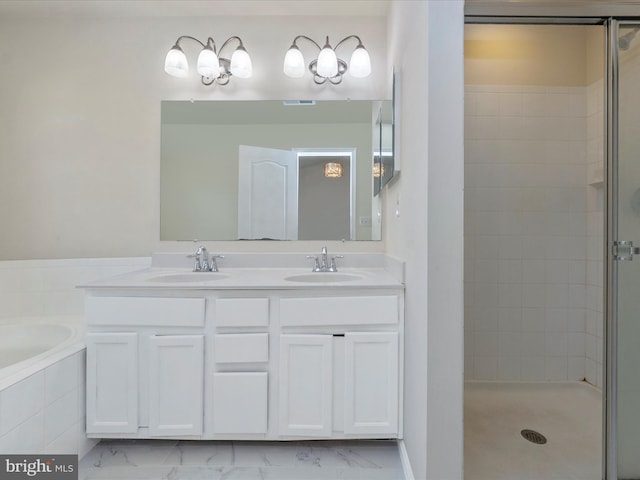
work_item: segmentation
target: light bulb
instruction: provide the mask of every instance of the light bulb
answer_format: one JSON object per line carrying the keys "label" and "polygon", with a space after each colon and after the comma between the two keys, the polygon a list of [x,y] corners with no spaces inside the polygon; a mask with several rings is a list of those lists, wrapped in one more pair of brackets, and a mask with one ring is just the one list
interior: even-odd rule
{"label": "light bulb", "polygon": [[200,75],[207,78],[217,78],[220,74],[220,66],[218,57],[211,47],[208,45],[202,49],[198,57],[197,64],[197,70]]}
{"label": "light bulb", "polygon": [[323,47],[318,56],[317,63],[317,74],[322,77],[328,78],[335,77],[338,73],[338,68],[337,57],[334,51],[329,44],[329,40],[327,36],[325,47]]}
{"label": "light bulb", "polygon": [[164,68],[166,73],[175,77],[183,78],[187,76],[188,72],[188,64],[186,56],[180,47],[176,43],[167,54],[165,60],[165,66]]}
{"label": "light bulb", "polygon": [[363,78],[369,76],[371,72],[371,66],[370,57],[367,51],[362,44],[359,44],[352,54],[349,66],[349,71],[351,75],[356,78]]}
{"label": "light bulb", "polygon": [[248,78],[252,76],[252,63],[250,57],[244,47],[241,44],[234,52],[231,58],[230,66],[230,70],[231,74],[240,78]]}
{"label": "light bulb", "polygon": [[305,68],[304,59],[302,54],[298,47],[294,43],[287,52],[285,56],[283,68],[284,73],[288,76],[294,78],[298,78],[303,77],[305,72]]}

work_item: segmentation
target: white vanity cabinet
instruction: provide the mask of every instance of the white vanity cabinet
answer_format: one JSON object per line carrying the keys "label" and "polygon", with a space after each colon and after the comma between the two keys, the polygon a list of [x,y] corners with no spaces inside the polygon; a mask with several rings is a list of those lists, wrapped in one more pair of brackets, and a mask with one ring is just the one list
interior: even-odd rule
{"label": "white vanity cabinet", "polygon": [[94,438],[146,438],[260,440],[379,438],[402,438],[402,418],[403,288],[266,288],[182,288],[128,290],[121,288],[89,289],[86,300],[87,334],[87,435]]}
{"label": "white vanity cabinet", "polygon": [[307,297],[282,298],[280,302],[280,326],[283,332],[280,336],[279,411],[279,434],[283,436],[298,436],[318,438],[330,438],[338,435],[351,436],[398,436],[400,389],[400,347],[399,343],[401,298],[396,295]]}
{"label": "white vanity cabinet", "polygon": [[199,436],[203,433],[204,298],[178,298],[106,296],[87,297],[86,305],[87,325],[87,433],[91,436],[103,436],[135,438],[142,435],[150,437]]}

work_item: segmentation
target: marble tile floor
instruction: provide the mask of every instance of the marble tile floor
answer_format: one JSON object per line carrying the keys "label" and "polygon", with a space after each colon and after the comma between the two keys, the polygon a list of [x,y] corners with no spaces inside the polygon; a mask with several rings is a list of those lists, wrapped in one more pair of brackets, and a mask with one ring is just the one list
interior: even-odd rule
{"label": "marble tile floor", "polygon": [[[601,480],[602,434],[602,395],[599,390],[585,382],[553,383],[549,382],[465,382],[465,389],[464,444],[465,480]],[[534,444],[521,437],[521,429],[532,429],[547,437],[547,443],[543,445]]]}
{"label": "marble tile floor", "polygon": [[205,441],[132,440],[103,440],[81,460],[79,467],[79,480],[201,480],[331,480],[335,479],[360,480],[404,480],[404,475],[396,441],[321,441],[275,442]]}

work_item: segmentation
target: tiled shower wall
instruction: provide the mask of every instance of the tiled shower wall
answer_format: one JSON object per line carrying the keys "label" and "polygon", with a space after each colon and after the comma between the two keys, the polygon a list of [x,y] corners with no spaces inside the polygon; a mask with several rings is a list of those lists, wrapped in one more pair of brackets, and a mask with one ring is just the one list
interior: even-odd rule
{"label": "tiled shower wall", "polygon": [[598,360],[597,352],[587,351],[587,307],[597,312],[598,305],[587,299],[588,266],[597,269],[595,256],[591,266],[588,257],[597,250],[588,242],[589,224],[597,219],[598,211],[590,212],[588,206],[587,166],[588,152],[588,88],[576,87],[466,86],[465,107],[465,375],[467,379],[491,380],[582,380],[589,373],[591,382],[598,383],[591,360]]}

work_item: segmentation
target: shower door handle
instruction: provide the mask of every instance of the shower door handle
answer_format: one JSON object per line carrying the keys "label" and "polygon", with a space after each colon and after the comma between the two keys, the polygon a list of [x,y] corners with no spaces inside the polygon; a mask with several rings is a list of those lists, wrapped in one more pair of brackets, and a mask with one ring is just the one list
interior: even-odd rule
{"label": "shower door handle", "polygon": [[632,261],[634,254],[640,254],[640,247],[634,247],[633,242],[629,241],[621,240],[623,241],[613,241],[612,252],[614,260],[621,261]]}

